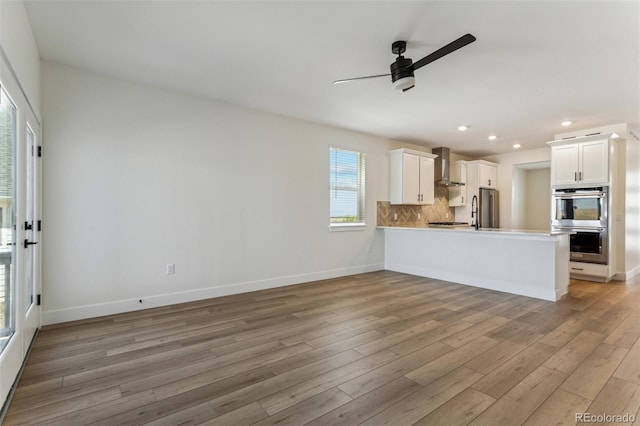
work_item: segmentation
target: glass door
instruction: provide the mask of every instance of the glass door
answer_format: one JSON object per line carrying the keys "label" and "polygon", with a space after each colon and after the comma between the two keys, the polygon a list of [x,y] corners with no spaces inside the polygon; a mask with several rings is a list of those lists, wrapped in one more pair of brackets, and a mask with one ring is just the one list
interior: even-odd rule
{"label": "glass door", "polygon": [[39,150],[40,129],[38,121],[13,74],[0,57],[0,404],[4,403],[27,353],[30,344],[40,324],[41,307],[39,307],[41,250],[39,242],[40,234],[39,230],[41,181]]}
{"label": "glass door", "polygon": [[17,107],[9,97],[5,89],[0,86],[0,353],[5,348],[15,332],[15,305],[16,295],[14,290],[15,276],[16,240],[15,226],[16,186],[15,164],[17,141]]}

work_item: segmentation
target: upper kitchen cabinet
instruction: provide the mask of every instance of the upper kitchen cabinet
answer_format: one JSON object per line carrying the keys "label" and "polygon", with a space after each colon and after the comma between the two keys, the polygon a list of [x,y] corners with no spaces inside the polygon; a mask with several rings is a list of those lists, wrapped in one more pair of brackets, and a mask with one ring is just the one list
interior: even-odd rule
{"label": "upper kitchen cabinet", "polygon": [[609,156],[610,140],[614,134],[604,134],[576,138],[569,140],[563,140],[548,142],[551,147],[551,187],[571,187],[588,186],[609,185]]}
{"label": "upper kitchen cabinet", "polygon": [[401,204],[422,205],[434,203],[434,160],[437,156],[433,154],[405,149],[390,150],[390,180],[389,184],[390,190],[390,204]]}
{"label": "upper kitchen cabinet", "polygon": [[448,188],[449,198],[449,206],[454,207],[465,206],[467,202],[467,188],[466,184],[467,180],[467,161],[459,160],[451,168],[451,180],[457,182],[463,183],[466,185],[458,186],[452,186]]}
{"label": "upper kitchen cabinet", "polygon": [[497,189],[497,164],[482,160],[466,161],[467,171],[467,182],[472,186],[479,188]]}

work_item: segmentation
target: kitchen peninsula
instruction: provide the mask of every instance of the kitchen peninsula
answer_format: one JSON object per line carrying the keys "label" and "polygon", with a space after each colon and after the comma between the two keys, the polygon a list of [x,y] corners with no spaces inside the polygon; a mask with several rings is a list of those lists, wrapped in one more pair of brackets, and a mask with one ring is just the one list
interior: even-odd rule
{"label": "kitchen peninsula", "polygon": [[556,302],[566,293],[569,281],[569,234],[521,230],[457,228],[450,229],[421,227],[402,227],[380,226],[385,232],[385,269],[405,273],[542,299]]}

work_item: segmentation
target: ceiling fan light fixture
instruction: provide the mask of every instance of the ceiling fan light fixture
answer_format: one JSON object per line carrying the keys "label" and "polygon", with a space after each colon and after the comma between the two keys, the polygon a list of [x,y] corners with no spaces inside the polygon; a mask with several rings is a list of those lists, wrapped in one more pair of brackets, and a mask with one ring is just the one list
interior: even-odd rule
{"label": "ceiling fan light fixture", "polygon": [[415,85],[415,77],[413,76],[407,76],[394,81],[393,83],[396,90],[400,90],[405,91],[411,88]]}

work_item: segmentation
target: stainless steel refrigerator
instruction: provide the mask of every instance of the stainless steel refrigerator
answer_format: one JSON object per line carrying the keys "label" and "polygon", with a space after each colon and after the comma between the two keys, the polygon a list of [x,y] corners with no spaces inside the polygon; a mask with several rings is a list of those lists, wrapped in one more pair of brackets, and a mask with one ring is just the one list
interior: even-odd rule
{"label": "stainless steel refrigerator", "polygon": [[494,189],[483,189],[485,188],[479,190],[479,201],[478,205],[479,227],[482,228],[499,228],[499,204],[498,191]]}

